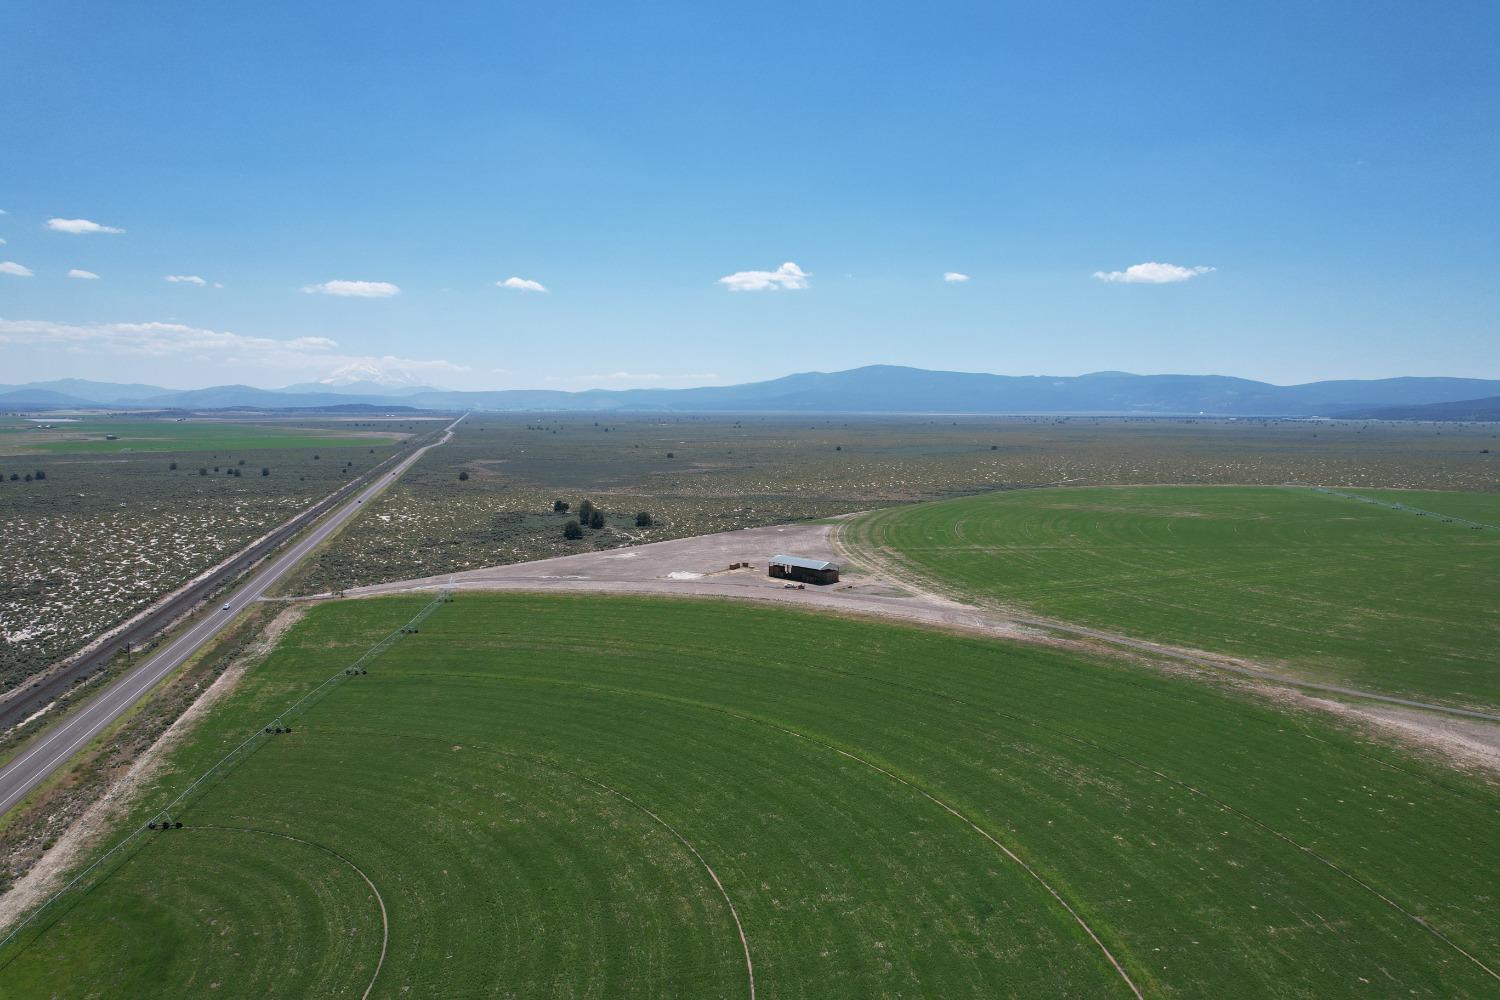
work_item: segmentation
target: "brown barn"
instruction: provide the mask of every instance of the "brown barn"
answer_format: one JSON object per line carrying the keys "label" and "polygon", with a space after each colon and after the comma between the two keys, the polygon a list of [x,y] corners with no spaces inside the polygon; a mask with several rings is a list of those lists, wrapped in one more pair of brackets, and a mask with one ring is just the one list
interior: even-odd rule
{"label": "brown barn", "polygon": [[777,554],[769,560],[769,577],[823,585],[839,582],[839,567],[837,563],[782,554]]}

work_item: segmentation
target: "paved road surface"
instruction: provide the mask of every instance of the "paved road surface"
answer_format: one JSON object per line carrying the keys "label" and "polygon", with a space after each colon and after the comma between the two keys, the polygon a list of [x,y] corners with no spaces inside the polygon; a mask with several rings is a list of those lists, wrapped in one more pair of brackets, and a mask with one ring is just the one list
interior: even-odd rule
{"label": "paved road surface", "polygon": [[461,417],[437,441],[414,452],[391,470],[390,474],[379,477],[259,569],[228,598],[229,610],[212,611],[172,642],[138,664],[57,725],[44,731],[0,770],[0,814],[4,813],[131,707],[157,683],[227,627],[237,612],[256,600],[297,565],[312,550],[358,512],[362,506],[402,474],[428,451],[449,441]]}

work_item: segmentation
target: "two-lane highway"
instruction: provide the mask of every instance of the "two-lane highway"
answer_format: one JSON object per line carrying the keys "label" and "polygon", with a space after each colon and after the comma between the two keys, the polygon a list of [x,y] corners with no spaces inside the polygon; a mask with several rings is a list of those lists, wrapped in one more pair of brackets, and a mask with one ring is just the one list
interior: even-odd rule
{"label": "two-lane highway", "polygon": [[164,678],[228,626],[238,611],[257,599],[292,570],[310,552],[330,536],[432,448],[448,443],[463,416],[452,422],[439,440],[416,450],[387,474],[379,477],[289,545],[287,549],[253,572],[248,581],[230,596],[227,609],[214,610],[158,652],[141,661],[80,708],[43,733],[0,769],[0,815],[7,811],[68,760],[77,749],[95,738]]}

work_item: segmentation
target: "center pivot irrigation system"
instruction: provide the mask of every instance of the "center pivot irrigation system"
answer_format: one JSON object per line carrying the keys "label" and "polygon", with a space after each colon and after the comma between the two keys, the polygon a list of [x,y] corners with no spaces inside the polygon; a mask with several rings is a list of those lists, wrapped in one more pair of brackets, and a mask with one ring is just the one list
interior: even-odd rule
{"label": "center pivot irrigation system", "polygon": [[1444,514],[1419,508],[1395,501],[1387,501],[1374,497],[1344,492],[1323,487],[1312,487],[1316,492],[1358,501],[1400,511],[1410,512],[1420,517],[1434,517],[1445,523],[1458,523],[1475,530],[1496,529],[1496,525],[1474,521],[1454,515]]}
{"label": "center pivot irrigation system", "polygon": [[[350,664],[340,669],[278,714],[275,719],[255,731],[217,762],[209,767],[169,802],[151,813],[148,820],[134,829],[18,922],[0,942],[0,969],[5,967],[49,926],[38,919],[45,913],[60,918],[65,911],[63,901],[81,897],[110,876],[130,855],[130,849],[145,842],[150,834],[182,829],[184,824],[180,818],[193,797],[214,777],[220,777],[251,755],[269,739],[293,732],[291,723],[338,686],[354,677],[368,674],[368,665],[405,635],[417,634],[420,625],[442,605],[453,601],[452,589],[443,589],[409,621],[375,643]],[[36,932],[15,948],[10,948],[28,928]]]}

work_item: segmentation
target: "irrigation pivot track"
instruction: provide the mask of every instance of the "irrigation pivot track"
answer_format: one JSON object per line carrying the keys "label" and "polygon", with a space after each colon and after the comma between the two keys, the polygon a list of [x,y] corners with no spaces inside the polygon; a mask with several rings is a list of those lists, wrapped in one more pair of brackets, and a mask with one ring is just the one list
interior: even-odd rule
{"label": "irrigation pivot track", "polygon": [[430,449],[446,443],[464,417],[457,418],[437,441],[410,454],[388,474],[377,479],[337,508],[275,558],[251,575],[248,581],[228,598],[228,610],[211,611],[154,655],[146,658],[77,710],[63,717],[58,724],[44,731],[0,769],[0,815],[4,814],[60,767],[81,747],[87,744],[133,706],[159,682],[230,625],[236,613],[260,597],[338,529]]}
{"label": "irrigation pivot track", "polygon": [[[416,631],[416,626],[453,598],[447,590],[441,592],[409,621],[374,644],[349,665],[344,666],[275,715],[266,725],[253,731],[241,742],[197,777],[165,805],[151,812],[149,820],[138,825],[17,923],[0,942],[0,952],[7,947],[42,914],[56,909],[58,903],[71,895],[75,890],[86,891],[114,870],[110,865],[125,858],[129,848],[139,844],[149,831],[165,830],[211,779],[220,776],[251,755],[273,735],[291,731],[288,726],[340,684],[359,673],[362,665],[370,662],[399,640],[401,636]],[[351,862],[326,847],[320,847],[356,869],[367,883],[369,878]],[[382,899],[380,906],[385,924],[385,907]],[[371,890],[380,895],[371,882]]]}

